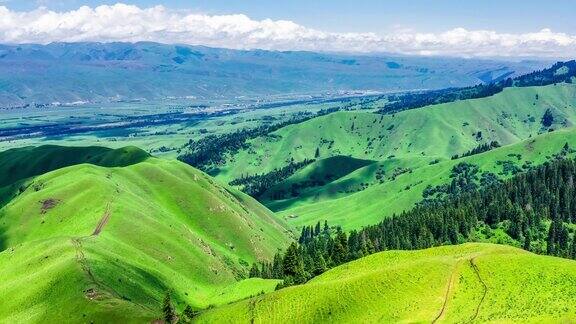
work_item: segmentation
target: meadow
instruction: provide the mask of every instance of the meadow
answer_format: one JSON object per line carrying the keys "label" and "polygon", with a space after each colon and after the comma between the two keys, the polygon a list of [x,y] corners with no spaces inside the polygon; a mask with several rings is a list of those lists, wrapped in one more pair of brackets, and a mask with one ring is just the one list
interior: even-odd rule
{"label": "meadow", "polygon": [[[267,260],[288,244],[292,235],[281,221],[274,218],[271,212],[243,193],[218,184],[205,174],[177,161],[149,158],[123,166],[106,167],[83,163],[60,168],[41,175],[28,177],[21,184],[22,191],[0,210],[0,275],[3,279],[0,285],[0,294],[5,298],[0,307],[0,318],[7,321],[24,322],[44,321],[91,322],[111,321],[134,322],[148,321],[161,317],[161,302],[168,291],[180,311],[188,305],[201,308],[228,302],[274,289],[278,281],[252,280],[242,284],[250,264],[258,260]],[[123,149],[107,153],[120,155],[117,161],[122,161]],[[62,147],[62,154],[70,149]]]}
{"label": "meadow", "polygon": [[[382,115],[367,111],[337,112],[285,127],[270,134],[249,141],[249,147],[229,156],[215,177],[224,183],[243,175],[265,173],[281,167],[289,160],[301,161],[314,158],[318,161],[283,181],[262,196],[262,202],[295,226],[312,225],[319,221],[327,220],[350,229],[372,224],[382,218],[409,208],[422,199],[422,191],[426,186],[439,184],[447,180],[452,166],[460,162],[479,164],[483,170],[502,174],[502,162],[520,167],[526,162],[538,164],[560,151],[565,143],[576,145],[570,131],[558,131],[565,128],[570,130],[576,121],[574,110],[576,87],[572,84],[559,84],[542,87],[509,88],[494,96],[431,106],[388,115]],[[323,164],[330,163],[330,158],[338,156],[375,162],[342,175],[340,171],[330,171],[340,177],[326,180],[324,184],[309,184],[296,195],[290,196],[288,188],[301,187],[307,174],[316,172],[312,168],[326,168]],[[503,146],[492,156],[488,153],[452,160],[453,155],[460,155],[492,140]],[[547,110],[554,115],[554,123],[546,128],[540,121]],[[342,168],[334,163],[329,169],[336,170]]]}
{"label": "meadow", "polygon": [[238,323],[309,323],[328,322],[332,323],[433,322],[447,323],[462,322],[517,322],[532,323],[573,321],[576,317],[576,306],[573,302],[576,292],[576,261],[537,255],[515,248],[497,245],[475,243],[413,251],[390,251],[378,253],[334,268],[304,284],[291,287],[203,312],[198,319],[199,323],[233,322]]}

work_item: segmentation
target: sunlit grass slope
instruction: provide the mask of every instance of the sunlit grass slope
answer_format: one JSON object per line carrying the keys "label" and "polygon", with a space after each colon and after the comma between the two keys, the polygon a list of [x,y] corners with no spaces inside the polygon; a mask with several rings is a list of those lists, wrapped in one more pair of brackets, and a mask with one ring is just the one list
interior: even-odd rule
{"label": "sunlit grass slope", "polygon": [[[318,160],[271,189],[259,199],[266,205],[295,226],[310,225],[326,220],[335,225],[350,229],[376,223],[383,218],[410,208],[422,198],[422,191],[428,185],[435,185],[449,181],[450,170],[457,162],[480,163],[483,171],[501,172],[502,166],[497,161],[510,161],[520,167],[527,161],[537,164],[559,151],[566,142],[576,147],[573,131],[565,132],[561,129],[572,129],[576,120],[576,84],[558,84],[543,87],[509,88],[492,97],[460,101],[401,112],[393,115],[380,115],[369,112],[338,112],[282,128],[270,136],[260,137],[250,141],[250,147],[230,157],[217,176],[219,180],[226,182],[243,174],[259,174],[284,165],[293,158],[298,161],[319,155]],[[331,165],[330,171],[340,177],[322,184],[294,191],[291,186],[306,183],[315,173],[323,173],[321,166],[336,157],[346,157],[352,161],[378,161],[355,169],[344,163]],[[480,145],[495,140],[505,147],[496,151],[452,161],[452,155],[462,154]],[[555,118],[551,127],[542,127],[541,118],[548,109]],[[521,154],[520,159],[507,154]],[[552,135],[547,134],[551,130],[555,130]]]}
{"label": "sunlit grass slope", "polygon": [[339,323],[456,322],[529,322],[533,323],[552,322],[570,322],[576,320],[576,261],[537,255],[511,247],[486,244],[463,244],[465,245],[441,247],[418,251],[392,251],[375,254],[337,267],[303,285],[288,288],[207,311],[198,318],[199,323]]}
{"label": "sunlit grass slope", "polygon": [[[0,315],[0,322],[105,322],[148,321],[159,317],[162,298],[169,289],[180,311],[187,304],[198,307],[219,304],[273,289],[275,281],[252,281],[236,283],[246,275],[250,263],[260,260],[268,260],[289,242],[289,234],[281,223],[264,207],[248,196],[218,184],[205,174],[182,163],[149,158],[143,162],[125,167],[110,168],[84,164],[59,169],[37,177],[27,183],[27,188],[0,210]],[[231,292],[221,293],[227,285],[233,285]]]}
{"label": "sunlit grass slope", "polygon": [[393,115],[381,115],[368,112],[338,112],[285,127],[273,133],[274,136],[263,136],[250,141],[250,148],[241,151],[229,158],[226,164],[222,167],[218,177],[224,181],[229,181],[242,175],[266,172],[282,166],[293,157],[297,161],[314,157],[317,147],[321,158],[339,155],[349,155],[355,158],[373,160],[384,160],[388,158],[426,157],[430,161],[437,158],[449,159],[453,154],[461,154],[487,141],[497,141],[503,145],[511,144],[528,138],[546,130],[542,129],[541,119],[547,109],[551,110],[554,116],[553,129],[573,126],[576,121],[576,84],[559,84],[544,87],[508,88],[501,93],[487,98],[460,101],[401,112]]}
{"label": "sunlit grass slope", "polygon": [[[480,154],[454,160],[444,160],[436,164],[420,163],[413,161],[400,163],[378,162],[385,174],[383,183],[377,182],[375,178],[361,177],[362,181],[373,183],[366,190],[349,193],[341,190],[338,195],[324,191],[320,191],[313,195],[305,195],[299,198],[277,201],[270,204],[272,208],[278,210],[278,215],[288,220],[293,226],[311,225],[317,222],[327,220],[331,223],[341,225],[346,229],[352,229],[377,223],[384,218],[411,208],[415,204],[423,199],[422,192],[429,185],[437,185],[449,182],[452,168],[457,164],[463,162],[478,165],[482,171],[488,171],[505,178],[511,175],[501,174],[503,170],[502,161],[508,161],[520,168],[527,162],[537,165],[547,161],[562,150],[567,142],[572,148],[576,148],[576,129],[572,128],[543,134],[521,142],[496,149]],[[360,172],[368,172],[374,166],[370,165],[353,173],[348,178],[355,179]],[[394,169],[411,167],[412,170],[393,177]]]}
{"label": "sunlit grass slope", "polygon": [[[376,161],[356,159],[346,156],[335,156],[316,161],[298,171],[293,175],[269,189],[261,196],[263,200],[271,199],[278,195],[283,195],[287,197],[292,197],[291,193],[296,190],[297,196],[302,197],[305,195],[310,195],[312,191],[320,187],[324,187],[336,181],[361,168],[365,167],[374,163]],[[322,190],[328,192],[330,190]]]}
{"label": "sunlit grass slope", "polygon": [[84,163],[110,167],[131,165],[142,161],[149,157],[147,153],[135,147],[126,147],[115,150],[103,147],[69,147],[50,145],[35,147],[27,147],[8,150],[0,153],[0,186],[4,186],[19,180],[46,173],[64,167]]}
{"label": "sunlit grass slope", "polygon": [[149,154],[139,148],[133,147],[126,147],[114,150],[109,148],[93,146],[89,147],[70,147],[50,145],[35,147],[27,147],[7,150],[0,153],[0,207],[14,196],[20,189],[25,181],[30,178],[51,171],[68,166],[86,163],[108,167],[125,166],[141,162],[148,158]]}

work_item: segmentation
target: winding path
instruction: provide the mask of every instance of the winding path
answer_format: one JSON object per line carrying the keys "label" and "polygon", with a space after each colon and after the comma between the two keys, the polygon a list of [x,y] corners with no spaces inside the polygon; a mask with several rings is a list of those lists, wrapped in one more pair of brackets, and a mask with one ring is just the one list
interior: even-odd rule
{"label": "winding path", "polygon": [[481,276],[478,268],[475,262],[475,257],[471,259],[470,260],[470,264],[476,275],[482,285],[484,290],[483,293],[482,297],[479,303],[476,308],[474,316],[470,319],[470,322],[474,321],[477,317],[479,313],[481,307],[484,301],[488,291],[488,288]]}
{"label": "winding path", "polygon": [[108,222],[110,218],[111,214],[110,203],[107,203],[105,211],[103,215],[93,233],[92,236],[98,236],[102,230],[103,228]]}
{"label": "winding path", "polygon": [[432,322],[432,323],[436,323],[444,314],[448,303],[449,297],[453,284],[454,278],[458,268],[459,262],[457,262],[454,267],[451,274],[449,282],[448,281],[448,286],[445,293],[444,300],[441,311],[440,312],[435,318]]}

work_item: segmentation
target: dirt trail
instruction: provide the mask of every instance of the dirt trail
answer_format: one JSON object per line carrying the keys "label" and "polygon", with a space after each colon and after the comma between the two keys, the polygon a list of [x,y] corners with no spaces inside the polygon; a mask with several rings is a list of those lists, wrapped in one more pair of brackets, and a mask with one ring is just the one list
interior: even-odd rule
{"label": "dirt trail", "polygon": [[109,202],[106,206],[105,212],[104,213],[93,233],[92,236],[97,236],[101,232],[103,228],[108,222],[110,218],[111,214],[110,204]]}
{"label": "dirt trail", "polygon": [[479,313],[480,308],[484,301],[487,294],[488,288],[486,284],[483,280],[481,276],[478,268],[475,262],[475,258],[471,258],[473,259],[470,259],[470,264],[478,278],[482,285],[484,289],[483,295],[478,305],[477,306],[474,316],[472,317],[470,321],[474,321],[477,317]]}
{"label": "dirt trail", "polygon": [[440,312],[432,322],[432,323],[436,323],[444,314],[448,303],[449,297],[453,284],[455,275],[456,275],[458,268],[460,262],[457,262],[454,267],[451,274],[450,279],[448,283],[448,286],[445,293],[444,300],[442,308]]}
{"label": "dirt trail", "polygon": [[76,259],[79,264],[84,272],[89,278],[92,283],[97,284],[96,280],[87,261],[83,251],[81,240],[80,238],[72,238],[71,240],[72,244],[75,248],[76,254]]}

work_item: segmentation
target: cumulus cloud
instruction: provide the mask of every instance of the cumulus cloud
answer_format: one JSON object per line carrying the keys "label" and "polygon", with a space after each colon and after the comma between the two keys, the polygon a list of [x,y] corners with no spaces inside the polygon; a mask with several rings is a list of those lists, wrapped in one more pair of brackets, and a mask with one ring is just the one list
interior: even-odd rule
{"label": "cumulus cloud", "polygon": [[309,28],[288,20],[254,20],[245,15],[208,15],[170,9],[160,6],[145,8],[124,4],[104,5],[93,8],[85,6],[66,12],[56,12],[43,8],[21,13],[0,5],[0,43],[39,43],[93,41],[107,42],[114,41],[150,41],[166,43],[177,43],[241,49],[300,50],[355,52],[386,52],[423,55],[443,55],[469,57],[509,56],[565,57],[576,56],[576,36],[544,29],[532,33],[514,34],[485,30],[469,30],[458,28],[441,33],[421,33],[408,30],[401,30],[385,35],[370,33],[335,33]]}

